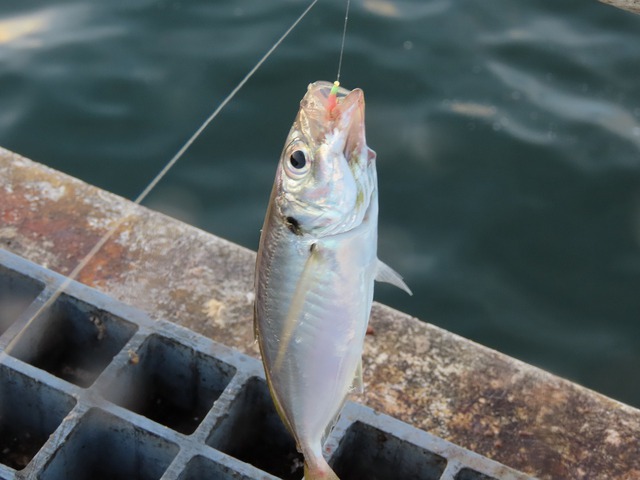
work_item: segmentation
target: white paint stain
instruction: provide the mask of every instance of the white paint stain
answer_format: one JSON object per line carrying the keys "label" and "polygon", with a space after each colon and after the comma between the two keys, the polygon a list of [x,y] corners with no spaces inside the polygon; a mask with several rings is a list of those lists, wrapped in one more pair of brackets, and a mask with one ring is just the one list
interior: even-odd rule
{"label": "white paint stain", "polygon": [[217,324],[222,324],[221,317],[222,313],[225,308],[225,304],[219,300],[213,299],[209,299],[205,304],[203,309],[205,314],[212,320]]}

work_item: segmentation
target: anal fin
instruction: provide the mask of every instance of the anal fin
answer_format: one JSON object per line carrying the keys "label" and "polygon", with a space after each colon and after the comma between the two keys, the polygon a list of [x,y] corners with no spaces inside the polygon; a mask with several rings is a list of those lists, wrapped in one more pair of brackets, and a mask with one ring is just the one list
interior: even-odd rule
{"label": "anal fin", "polygon": [[355,374],[352,385],[353,392],[360,394],[364,394],[363,374],[362,359],[360,359]]}

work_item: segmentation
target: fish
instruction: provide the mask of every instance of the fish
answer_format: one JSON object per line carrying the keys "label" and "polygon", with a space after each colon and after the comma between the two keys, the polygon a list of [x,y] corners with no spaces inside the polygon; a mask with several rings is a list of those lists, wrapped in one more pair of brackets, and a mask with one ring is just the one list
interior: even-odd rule
{"label": "fish", "polygon": [[377,259],[378,194],[375,152],[367,146],[365,131],[365,101],[362,89],[347,90],[335,82],[318,81],[308,86],[279,160],[260,238],[255,271],[254,332],[260,350],[268,385],[276,410],[304,458],[304,479],[309,480],[334,480],[339,478],[322,455],[322,443],[337,419],[348,394],[354,390],[362,391],[362,352],[373,300],[374,280],[391,283],[412,294],[398,273]]}

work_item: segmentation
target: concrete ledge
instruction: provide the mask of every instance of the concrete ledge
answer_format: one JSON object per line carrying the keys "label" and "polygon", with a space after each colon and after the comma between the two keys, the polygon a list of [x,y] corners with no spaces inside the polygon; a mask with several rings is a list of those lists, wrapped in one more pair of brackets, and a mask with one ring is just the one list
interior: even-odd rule
{"label": "concrete ledge", "polygon": [[[512,467],[543,479],[640,479],[640,411],[389,308],[376,303],[371,321],[375,334],[368,337],[364,358],[365,394],[355,400]],[[259,356],[252,335],[252,288],[254,253],[234,244],[79,181],[0,148],[0,247],[61,273],[68,274],[118,217],[128,216],[120,229],[77,279],[82,282],[148,312],[151,316],[172,321],[253,356]]]}
{"label": "concrete ledge", "polygon": [[621,9],[623,9],[636,14],[640,14],[640,0],[599,0],[603,3],[611,5]]}

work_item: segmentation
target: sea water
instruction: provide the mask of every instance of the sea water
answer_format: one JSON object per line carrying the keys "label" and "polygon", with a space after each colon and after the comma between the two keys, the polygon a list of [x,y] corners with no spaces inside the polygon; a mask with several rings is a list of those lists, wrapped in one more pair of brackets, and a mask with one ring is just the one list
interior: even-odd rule
{"label": "sea water", "polygon": [[[640,157],[640,17],[588,0],[532,2],[461,0],[353,0],[341,79],[346,88],[362,87],[366,94],[368,143],[377,152],[380,189],[380,257],[404,275],[415,295],[410,297],[380,285],[376,298],[408,313],[631,404],[640,407]],[[134,198],[308,4],[301,0],[110,0],[24,0],[0,4],[0,145],[128,198]],[[341,0],[322,0],[151,194],[145,204],[255,250],[278,156],[308,82],[335,79],[345,3]]]}

